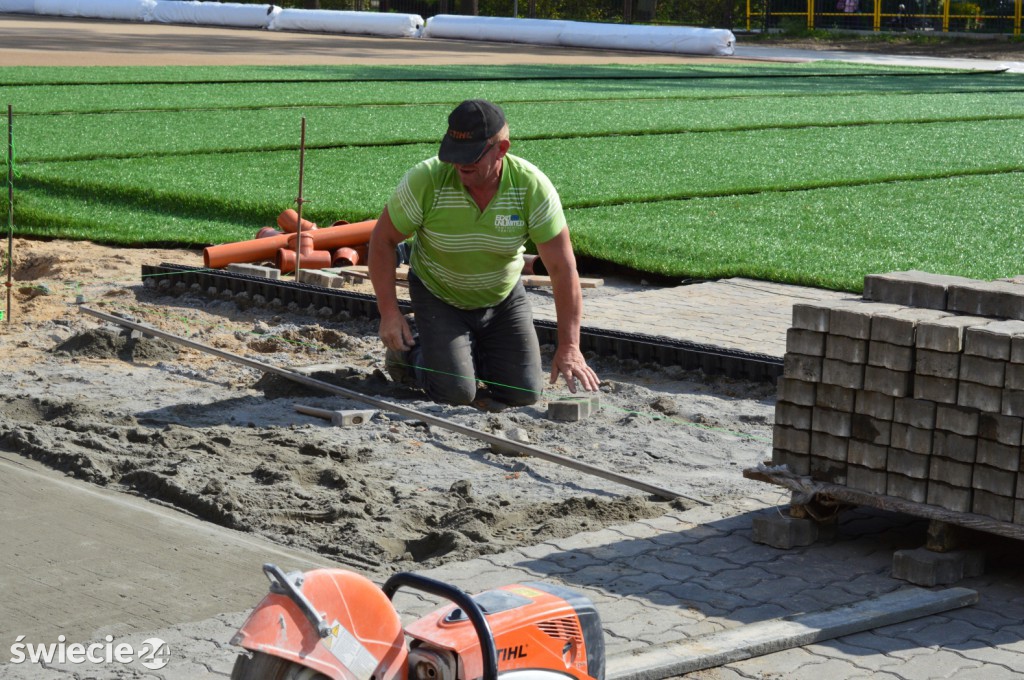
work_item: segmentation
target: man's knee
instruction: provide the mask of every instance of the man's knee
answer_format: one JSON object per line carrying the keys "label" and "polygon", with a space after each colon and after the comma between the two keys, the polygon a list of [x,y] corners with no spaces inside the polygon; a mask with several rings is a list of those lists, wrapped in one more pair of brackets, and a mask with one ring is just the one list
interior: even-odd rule
{"label": "man's knee", "polygon": [[470,405],[476,397],[476,382],[467,380],[448,380],[428,379],[426,387],[427,394],[433,401],[455,405]]}
{"label": "man's knee", "polygon": [[524,390],[504,390],[499,392],[492,391],[493,395],[496,400],[513,407],[533,405],[540,399],[540,391]]}

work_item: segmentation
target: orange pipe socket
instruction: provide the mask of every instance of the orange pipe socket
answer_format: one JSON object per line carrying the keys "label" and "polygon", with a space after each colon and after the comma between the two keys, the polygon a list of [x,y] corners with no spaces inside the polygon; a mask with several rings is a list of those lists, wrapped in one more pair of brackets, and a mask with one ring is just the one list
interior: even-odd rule
{"label": "orange pipe socket", "polygon": [[332,266],[337,267],[344,267],[357,265],[360,260],[359,253],[354,249],[346,247],[342,247],[334,251],[332,255]]}
{"label": "orange pipe socket", "polygon": [[[288,233],[295,233],[299,231],[298,226],[298,213],[293,209],[286,209],[278,216],[277,221],[278,226]],[[303,218],[301,231],[309,231],[317,229],[317,225]]]}
{"label": "orange pipe socket", "polygon": [[308,233],[291,234],[287,247],[279,249],[276,254],[275,263],[276,267],[283,273],[293,272],[296,268],[295,238],[299,236],[299,252],[301,256],[301,268],[306,269],[323,269],[331,266],[332,257],[330,251],[314,249],[312,236]]}
{"label": "orange pipe socket", "polygon": [[[204,251],[204,267],[218,269],[223,268],[232,263],[243,263],[275,260],[279,249],[288,248],[289,233],[280,235],[207,247]],[[315,250],[330,250],[342,247],[352,247],[367,244],[377,220],[368,220],[357,223],[302,232],[312,238]]]}

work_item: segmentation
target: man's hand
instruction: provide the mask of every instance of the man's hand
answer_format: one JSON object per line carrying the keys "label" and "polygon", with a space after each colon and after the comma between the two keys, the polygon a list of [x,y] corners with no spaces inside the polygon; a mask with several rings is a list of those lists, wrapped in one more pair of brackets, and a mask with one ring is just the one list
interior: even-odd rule
{"label": "man's hand", "polygon": [[556,351],[552,363],[552,369],[550,377],[550,384],[555,384],[559,375],[563,377],[571,393],[576,393],[576,381],[579,380],[580,385],[587,391],[597,391],[599,387],[599,379],[595,372],[588,366],[585,359],[578,348],[571,346],[565,347],[559,346]]}
{"label": "man's hand", "polygon": [[398,315],[394,316],[382,317],[379,326],[379,336],[386,348],[394,350],[409,351],[414,345],[414,339],[409,325],[404,316]]}

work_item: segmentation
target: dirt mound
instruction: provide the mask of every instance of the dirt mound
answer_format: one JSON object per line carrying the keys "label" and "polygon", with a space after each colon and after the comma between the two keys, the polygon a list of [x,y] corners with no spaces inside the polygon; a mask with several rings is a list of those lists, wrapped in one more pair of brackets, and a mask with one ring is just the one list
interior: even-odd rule
{"label": "dirt mound", "polygon": [[126,361],[156,361],[173,359],[177,354],[177,348],[167,341],[157,338],[149,338],[130,332],[102,328],[82,332],[66,340],[55,347],[53,351],[67,355],[100,359],[120,359]]}

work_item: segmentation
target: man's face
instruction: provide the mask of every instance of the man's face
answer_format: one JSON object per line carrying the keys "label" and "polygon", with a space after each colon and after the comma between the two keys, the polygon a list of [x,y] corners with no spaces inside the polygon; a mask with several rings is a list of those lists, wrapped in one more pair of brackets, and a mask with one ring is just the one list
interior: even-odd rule
{"label": "man's face", "polygon": [[481,188],[500,181],[502,160],[508,147],[508,142],[503,140],[498,142],[490,143],[478,159],[470,164],[453,164],[459,174],[460,180],[467,189]]}

